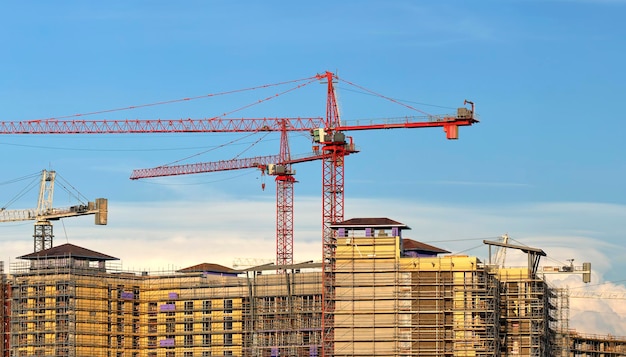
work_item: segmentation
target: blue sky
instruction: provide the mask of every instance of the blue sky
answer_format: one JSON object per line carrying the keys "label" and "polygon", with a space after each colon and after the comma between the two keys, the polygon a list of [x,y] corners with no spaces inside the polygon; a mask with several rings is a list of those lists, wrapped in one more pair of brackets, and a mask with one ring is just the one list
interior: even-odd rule
{"label": "blue sky", "polygon": [[[460,130],[459,141],[447,141],[440,129],[378,131],[351,133],[361,152],[346,159],[346,217],[386,216],[411,226],[410,237],[457,252],[487,257],[481,241],[507,233],[521,243],[543,248],[551,258],[545,264],[560,264],[569,259],[593,262],[595,287],[609,280],[613,290],[625,290],[626,180],[623,103],[626,86],[626,27],[623,23],[625,1],[444,1],[433,3],[409,1],[319,1],[314,2],[142,1],[2,3],[0,11],[0,121],[16,121],[61,117],[215,93],[309,77],[329,69],[342,78],[432,114],[453,113],[467,99],[474,101],[481,123]],[[254,170],[134,181],[127,179],[133,169],[157,166],[193,156],[187,163],[278,153],[277,136],[269,136],[260,144],[251,146],[260,136],[243,137],[231,134],[136,135],[0,135],[0,206],[11,200],[25,185],[5,182],[45,169],[54,169],[85,196],[110,198],[110,225],[94,227],[90,218],[67,219],[55,225],[56,243],[69,242],[119,257],[127,268],[155,269],[186,266],[206,261],[229,265],[234,257],[274,258],[274,183]],[[321,195],[321,163],[316,162],[297,165],[295,260],[314,259],[320,257]],[[239,95],[223,96],[89,116],[82,119],[204,118],[223,114],[278,92],[272,89]],[[236,113],[233,117],[324,116],[325,87],[314,83],[298,91]],[[391,117],[416,114],[340,83],[337,91],[343,120]],[[32,250],[32,222],[1,225],[0,260],[11,262]],[[611,325],[597,324],[598,331],[626,335],[626,311],[608,301],[594,312],[618,317]],[[292,153],[308,152],[311,142],[300,134],[291,137]],[[12,204],[8,209],[35,207],[36,192]],[[73,203],[58,188],[54,203],[63,206]],[[576,285],[579,277],[563,278],[558,284]],[[572,309],[572,320],[586,311]]]}

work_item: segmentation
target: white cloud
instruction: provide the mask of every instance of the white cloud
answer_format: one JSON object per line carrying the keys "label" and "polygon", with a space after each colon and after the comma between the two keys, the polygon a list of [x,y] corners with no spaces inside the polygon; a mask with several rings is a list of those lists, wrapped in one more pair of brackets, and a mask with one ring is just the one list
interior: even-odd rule
{"label": "white cloud", "polygon": [[552,280],[553,284],[560,287],[567,287],[570,295],[570,328],[585,333],[594,333],[611,334],[615,336],[626,336],[626,305],[624,301],[626,298],[626,286],[610,282],[585,285],[578,279],[572,276],[566,279]]}
{"label": "white cloud", "polygon": [[[171,270],[206,262],[231,266],[235,258],[275,259],[275,204],[272,197],[256,197],[237,199],[214,193],[195,197],[212,197],[208,201],[184,197],[174,202],[109,202],[109,226],[94,226],[92,218],[84,217],[55,222],[55,246],[67,242],[120,258],[125,269],[136,270]],[[544,203],[478,207],[398,200],[356,199],[346,200],[345,218],[362,217],[389,217],[412,227],[404,235],[454,252],[475,255],[486,261],[488,250],[481,240],[494,239],[507,232],[518,243],[543,249],[549,255],[542,260],[545,265],[562,265],[572,258],[577,266],[587,261],[592,263],[592,282],[587,289],[600,289],[607,275],[614,277],[626,267],[626,249],[621,245],[626,217],[626,206],[592,203]],[[571,327],[587,333],[626,335],[626,304],[619,300],[597,299],[590,301],[571,298]],[[294,218],[295,224],[294,261],[321,260],[321,202],[319,197],[296,197]],[[1,226],[0,259],[15,263],[15,257],[32,252],[32,223]],[[581,276],[558,276],[547,278],[557,286],[582,287]],[[511,265],[527,264],[525,257],[517,252],[507,252],[507,262]],[[608,285],[612,291],[626,291],[623,284]]]}

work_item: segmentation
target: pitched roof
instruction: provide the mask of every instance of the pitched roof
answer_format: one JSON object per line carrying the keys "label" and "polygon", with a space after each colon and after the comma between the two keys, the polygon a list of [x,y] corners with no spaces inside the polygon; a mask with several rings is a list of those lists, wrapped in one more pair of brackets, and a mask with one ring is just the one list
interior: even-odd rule
{"label": "pitched roof", "polygon": [[18,257],[18,259],[34,260],[66,257],[71,256],[71,257],[102,261],[105,260],[119,260],[119,259],[111,256],[94,251],[71,244],[67,243],[62,245],[61,245],[44,250],[32,253]]}
{"label": "pitched roof", "polygon": [[202,263],[196,265],[178,270],[177,272],[183,273],[200,272],[205,272],[226,273],[237,273],[237,271],[231,268],[223,266],[218,264],[206,263]]}
{"label": "pitched roof", "polygon": [[403,246],[404,250],[417,250],[435,253],[450,253],[449,251],[436,247],[420,242],[411,239],[405,238],[403,238]]}
{"label": "pitched roof", "polygon": [[331,225],[332,228],[351,227],[370,227],[383,228],[400,227],[406,229],[411,229],[407,225],[384,217],[378,218],[354,218],[337,223]]}

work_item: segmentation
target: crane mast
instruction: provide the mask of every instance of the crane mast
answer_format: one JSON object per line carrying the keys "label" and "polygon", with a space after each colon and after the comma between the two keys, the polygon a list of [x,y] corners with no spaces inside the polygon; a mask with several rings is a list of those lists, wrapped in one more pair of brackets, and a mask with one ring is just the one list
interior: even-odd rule
{"label": "crane mast", "polygon": [[[307,154],[295,156],[291,155],[288,139],[288,120],[283,120],[281,125],[282,129],[280,133],[280,147],[278,155],[262,156],[183,165],[171,165],[133,170],[130,179],[136,179],[191,174],[215,172],[241,169],[258,168],[263,172],[275,177],[276,187],[276,258],[275,265],[281,266],[293,265],[293,252],[294,196],[295,172],[292,168],[293,164],[317,160],[325,160],[330,159],[330,155],[323,153],[319,149]],[[346,155],[358,152],[351,142],[346,148]]]}
{"label": "crane mast", "polygon": [[295,173],[291,166],[290,161],[291,157],[286,128],[286,123],[283,121],[281,133],[279,159],[277,168],[280,172],[275,172],[276,176],[275,180],[277,185],[276,194],[276,246],[277,250],[276,265],[281,266],[293,265],[293,227],[294,221],[293,216],[293,212]]}
{"label": "crane mast", "polygon": [[322,170],[323,211],[322,224],[322,324],[322,356],[331,356],[334,350],[334,321],[335,299],[335,264],[336,238],[330,225],[344,220],[344,180],[345,168],[344,163],[345,151],[345,136],[341,131],[335,130],[340,124],[339,114],[334,87],[334,74],[327,72],[319,78],[327,82],[326,123],[324,130],[318,129],[314,136],[314,141],[322,144],[322,151],[330,156],[323,161]]}
{"label": "crane mast", "polygon": [[[312,133],[314,141],[322,147],[318,159],[322,159],[322,247],[323,251],[322,278],[322,356],[330,356],[334,353],[335,265],[336,238],[330,225],[344,220],[344,181],[345,171],[344,160],[354,147],[346,141],[345,131],[442,127],[449,140],[458,139],[458,127],[463,126],[470,126],[478,122],[474,115],[474,103],[465,101],[471,108],[458,108],[456,115],[444,116],[429,116],[427,121],[413,117],[407,117],[400,121],[392,122],[385,121],[363,124],[349,125],[341,122],[335,92],[334,82],[343,80],[331,72],[327,71],[307,79],[313,79],[327,83],[326,110],[325,118],[282,118],[230,119],[219,117],[202,119],[138,120],[42,120],[15,122],[0,122],[0,134],[112,134],[226,132],[295,131],[308,131]],[[295,180],[292,174],[287,174],[293,161],[289,159],[289,152],[282,147],[278,162],[282,162],[286,173],[277,175],[277,226],[278,236],[289,240],[292,233],[292,218],[293,184]],[[196,164],[183,167],[164,167],[134,171],[132,178],[148,177],[158,171],[164,176],[190,173],[207,172],[215,167]],[[285,258],[290,253],[290,247],[285,250]],[[277,240],[277,245],[285,244]],[[284,259],[277,255],[277,260]]]}
{"label": "crane mast", "polygon": [[53,197],[56,172],[43,170],[40,188],[37,211],[38,213],[34,227],[34,232],[33,236],[34,240],[34,252],[36,252],[51,248],[53,240],[53,227],[50,221],[42,218],[44,214],[51,211]]}

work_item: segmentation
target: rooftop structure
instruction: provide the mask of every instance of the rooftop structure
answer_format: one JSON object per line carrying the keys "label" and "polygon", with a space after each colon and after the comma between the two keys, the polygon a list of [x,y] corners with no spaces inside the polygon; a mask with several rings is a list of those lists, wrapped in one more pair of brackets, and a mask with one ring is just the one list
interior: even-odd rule
{"label": "rooftop structure", "polygon": [[[69,244],[19,257],[24,261],[12,264],[11,275],[2,274],[4,311],[2,316],[5,340],[2,356],[174,357],[243,356],[320,356],[322,343],[322,264],[309,262],[280,267],[282,274],[276,274],[277,266],[271,264],[238,270],[215,264],[203,263],[168,273],[126,272],[117,269],[114,257]],[[558,294],[527,268],[492,268],[475,257],[463,255],[445,255],[449,251],[402,237],[408,226],[386,218],[348,220],[332,226],[336,234],[334,281],[334,356],[566,356],[587,349],[619,351],[623,343],[610,344],[561,335],[559,343]]]}
{"label": "rooftop structure", "polygon": [[604,357],[622,356],[626,356],[626,337],[586,334],[579,333],[575,331],[569,331],[566,335],[568,342],[567,349],[569,353],[568,356]]}

